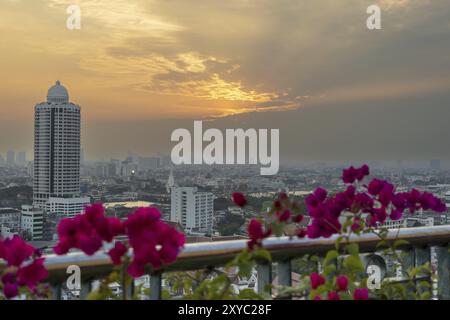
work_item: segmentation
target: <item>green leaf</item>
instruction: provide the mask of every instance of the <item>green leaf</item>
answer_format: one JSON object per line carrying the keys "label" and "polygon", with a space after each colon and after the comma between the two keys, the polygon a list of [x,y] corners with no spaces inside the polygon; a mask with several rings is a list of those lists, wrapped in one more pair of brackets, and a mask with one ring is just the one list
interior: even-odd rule
{"label": "green leaf", "polygon": [[330,264],[325,267],[324,268],[324,272],[323,270],[324,275],[328,276],[329,275],[335,272],[336,270],[336,265],[334,264]]}
{"label": "green leaf", "polygon": [[425,291],[427,292],[423,292],[420,296],[420,299],[423,300],[431,300],[432,296],[430,291]]}
{"label": "green leaf", "polygon": [[358,244],[354,243],[349,243],[351,244],[346,245],[346,249],[349,254],[354,256],[359,255],[359,248]]}
{"label": "green leaf", "polygon": [[337,250],[332,250],[328,251],[325,257],[324,261],[324,265],[326,266],[331,263],[338,258],[339,254]]}
{"label": "green leaf", "polygon": [[253,252],[253,258],[256,259],[262,259],[262,260],[270,262],[272,260],[271,255],[269,251],[263,248],[259,248],[254,251]]}
{"label": "green leaf", "polygon": [[402,246],[408,245],[409,243],[408,241],[401,239],[397,240],[396,240],[393,245],[393,248],[396,249]]}
{"label": "green leaf", "polygon": [[336,250],[339,250],[340,246],[341,243],[344,238],[343,236],[339,236],[336,240],[335,242],[335,246]]}
{"label": "green leaf", "polygon": [[260,300],[263,298],[260,296],[252,289],[247,288],[240,291],[238,297],[239,299],[250,300]]}
{"label": "green leaf", "polygon": [[364,272],[364,267],[359,256],[351,255],[349,256],[347,256],[344,260],[344,267],[349,269],[353,272],[357,273],[358,272]]}
{"label": "green leaf", "polygon": [[388,245],[386,240],[382,240],[378,242],[376,246],[376,249],[379,249],[384,247],[385,249]]}
{"label": "green leaf", "polygon": [[426,280],[422,281],[419,283],[420,287],[424,288],[431,289],[432,287],[431,283],[428,281],[424,281]]}

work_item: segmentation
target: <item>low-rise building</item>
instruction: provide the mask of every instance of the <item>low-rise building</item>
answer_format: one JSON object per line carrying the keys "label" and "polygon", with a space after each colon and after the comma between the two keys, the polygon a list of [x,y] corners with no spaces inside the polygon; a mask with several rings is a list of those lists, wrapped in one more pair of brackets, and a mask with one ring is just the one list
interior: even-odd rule
{"label": "low-rise building", "polygon": [[76,215],[81,214],[84,210],[85,206],[90,205],[90,198],[86,197],[67,198],[53,197],[49,197],[47,204],[47,213],[55,214],[60,217],[72,217]]}
{"label": "low-rise building", "polygon": [[28,240],[42,240],[43,236],[43,228],[44,210],[34,207],[30,205],[23,205],[21,213],[21,229],[22,233],[26,233],[31,238]]}

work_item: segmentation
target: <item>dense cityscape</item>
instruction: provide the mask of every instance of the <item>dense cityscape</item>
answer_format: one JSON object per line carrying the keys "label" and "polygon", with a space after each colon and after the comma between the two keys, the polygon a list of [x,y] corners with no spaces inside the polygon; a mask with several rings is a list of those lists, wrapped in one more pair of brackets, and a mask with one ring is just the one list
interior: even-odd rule
{"label": "dense cityscape", "polygon": [[[337,191],[342,185],[340,173],[345,164],[317,162],[293,164],[282,166],[276,178],[258,175],[258,166],[246,165],[173,165],[169,155],[142,156],[130,153],[126,159],[86,160],[80,146],[79,109],[75,113],[75,133],[47,119],[41,120],[48,109],[80,108],[69,102],[67,90],[58,81],[48,92],[48,102],[36,105],[36,129],[34,161],[27,160],[27,152],[11,150],[4,156],[0,154],[0,215],[1,235],[5,237],[18,234],[31,241],[39,241],[42,248],[51,247],[56,240],[56,225],[61,218],[81,214],[85,205],[98,202],[103,203],[110,215],[123,217],[139,206],[155,206],[161,209],[164,220],[178,224],[192,242],[205,241],[218,237],[242,237],[246,235],[246,226],[249,220],[260,213],[265,203],[274,199],[279,192],[285,192],[293,197],[302,199],[318,186]],[[399,190],[416,189],[433,192],[450,203],[450,172],[437,158],[427,162],[379,161],[369,163],[375,176],[389,179],[398,185]],[[422,211],[420,217],[406,218],[396,222],[399,227],[450,224],[450,216],[446,213],[439,215]],[[235,190],[247,194],[251,206],[244,212],[232,205],[230,196]],[[51,141],[42,138],[54,126],[59,129],[59,137]],[[67,147],[56,150],[61,139],[73,143],[74,152]],[[49,192],[50,182],[55,180],[54,191]],[[75,170],[66,164],[70,161],[74,162]],[[64,169],[50,169],[58,166],[58,160],[60,168],[64,163]],[[60,118],[61,123],[68,118]],[[55,161],[50,161],[52,153]]]}

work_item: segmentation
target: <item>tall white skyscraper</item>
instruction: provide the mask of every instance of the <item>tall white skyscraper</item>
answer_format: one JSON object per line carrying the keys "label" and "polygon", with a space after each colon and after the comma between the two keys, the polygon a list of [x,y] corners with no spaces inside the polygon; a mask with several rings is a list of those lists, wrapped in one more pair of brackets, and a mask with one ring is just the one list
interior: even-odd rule
{"label": "tall white skyscraper", "polygon": [[214,195],[209,192],[199,192],[196,187],[185,187],[171,186],[171,221],[178,222],[182,225],[186,232],[190,234],[212,234],[212,228],[214,205]]}
{"label": "tall white skyscraper", "polygon": [[[70,102],[68,91],[58,80],[55,85],[48,90],[47,101],[40,103],[35,106],[35,129],[34,164],[33,202],[36,208],[48,209],[48,200],[57,198],[66,199],[72,203],[78,198],[80,202],[85,203],[87,198],[80,198],[80,106]],[[60,215],[66,215],[62,211]]]}

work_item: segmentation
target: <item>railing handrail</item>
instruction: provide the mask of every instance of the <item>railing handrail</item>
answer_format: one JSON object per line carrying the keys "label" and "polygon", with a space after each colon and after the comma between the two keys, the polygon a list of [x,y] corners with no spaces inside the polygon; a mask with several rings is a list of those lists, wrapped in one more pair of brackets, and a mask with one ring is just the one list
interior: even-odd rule
{"label": "railing handrail", "polygon": [[[212,242],[187,244],[179,255],[176,262],[160,271],[184,271],[224,265],[247,246],[247,240],[233,240]],[[88,256],[81,252],[71,252],[66,255],[60,256],[53,254],[46,255],[45,265],[49,271],[49,282],[57,283],[67,278],[66,270],[69,265],[76,265],[82,268],[83,278],[93,278],[107,273],[113,268],[109,256],[103,252]],[[335,240],[339,235],[335,235],[329,238],[309,239],[291,239],[287,237],[272,237],[264,240],[263,245],[272,255],[274,261],[281,261],[299,257],[308,254],[321,254],[335,247]],[[410,244],[402,246],[402,250],[414,247],[420,247],[446,245],[450,242],[450,225],[442,226],[405,228],[390,230],[385,240],[392,241],[400,239],[405,240]],[[371,233],[358,236],[354,235],[350,236],[350,242],[359,243],[361,253],[375,251],[380,239],[376,234]]]}

